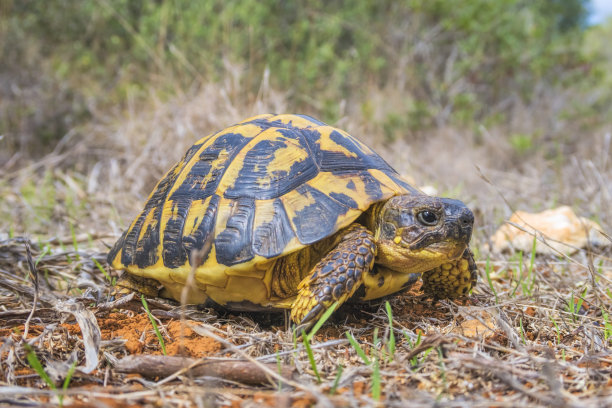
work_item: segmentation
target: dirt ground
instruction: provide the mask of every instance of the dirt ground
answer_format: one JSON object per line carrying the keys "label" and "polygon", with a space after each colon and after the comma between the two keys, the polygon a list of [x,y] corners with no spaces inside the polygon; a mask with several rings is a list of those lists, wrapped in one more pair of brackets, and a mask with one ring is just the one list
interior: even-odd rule
{"label": "dirt ground", "polygon": [[[524,260],[524,277],[517,276],[518,262],[496,261],[481,263],[480,283],[469,298],[454,302],[437,302],[423,297],[418,284],[408,292],[388,299],[392,314],[391,324],[383,301],[341,307],[310,341],[312,364],[303,340],[295,340],[282,314],[258,313],[232,313],[188,306],[184,308],[170,301],[148,298],[148,307],[163,340],[166,355],[139,296],[114,299],[112,286],[96,264],[104,265],[101,252],[52,249],[42,252],[34,244],[32,258],[37,263],[38,291],[36,309],[28,321],[35,291],[23,240],[14,239],[1,242],[0,305],[1,405],[126,406],[223,406],[240,407],[263,406],[404,406],[407,400],[414,406],[607,406],[612,400],[610,321],[606,314],[610,270],[602,267],[591,276],[588,265],[600,265],[610,257],[610,253],[562,262],[551,259],[537,259],[529,272],[529,260]],[[138,362],[172,356],[194,358],[183,361],[229,364],[239,362],[248,364],[247,371],[262,372],[260,383],[254,384],[240,372],[230,373],[231,379],[171,370],[172,360],[156,360],[155,370],[121,367],[127,356]],[[596,284],[596,288],[573,297],[559,289],[579,279]],[[565,299],[573,299],[577,308],[569,309]],[[49,379],[37,369],[34,361],[38,361]],[[350,333],[359,346],[351,344],[346,333]],[[170,371],[156,375],[167,366]],[[67,375],[74,363],[74,373]]]}

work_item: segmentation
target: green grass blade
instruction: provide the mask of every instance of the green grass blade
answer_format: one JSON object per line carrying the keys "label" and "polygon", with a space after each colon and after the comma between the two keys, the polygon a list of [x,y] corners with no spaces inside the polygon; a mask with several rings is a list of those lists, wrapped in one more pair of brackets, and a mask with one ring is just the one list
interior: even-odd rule
{"label": "green grass blade", "polygon": [[577,317],[578,317],[582,308],[583,303],[587,293],[588,288],[586,286],[583,292],[579,298],[578,298],[575,310]]}
{"label": "green grass blade", "polygon": [[162,354],[167,355],[165,344],[163,337],[160,332],[156,322],[148,307],[148,305],[144,296],[145,295],[141,295],[141,300],[144,308],[146,312],[153,327],[159,342],[162,349]]}
{"label": "green grass blade", "polygon": [[334,395],[335,394],[343,372],[343,368],[345,368],[340,364],[338,367],[335,379],[334,378],[334,382],[330,390],[330,395]]}
{"label": "green grass blade", "polygon": [[407,342],[409,343],[410,347],[410,348],[414,348],[414,344],[412,340],[409,336],[407,332],[404,330],[402,330],[402,333]]}
{"label": "green grass blade", "polygon": [[603,307],[602,306],[601,310],[604,323],[604,340],[612,342],[612,325],[610,322],[610,318],[609,314],[605,311]]}
{"label": "green grass blade", "polygon": [[94,263],[96,266],[101,272],[105,278],[109,283],[112,283],[113,281],[111,277],[107,272],[103,266],[94,258],[91,258]]}
{"label": "green grass blade", "polygon": [[575,323],[576,319],[576,306],[573,292],[572,292],[568,303],[568,307],[567,309],[570,314],[571,314],[572,319]]}
{"label": "green grass blade", "polygon": [[523,252],[521,251],[520,250],[518,254],[519,258],[518,277],[516,285],[510,295],[511,298],[513,298],[518,288],[521,287],[521,283],[523,278]]}
{"label": "green grass blade", "polygon": [[379,349],[380,345],[380,341],[378,337],[379,328],[377,327],[375,327],[373,333],[373,341],[372,341],[374,348],[375,351],[380,355],[384,353],[384,350],[381,350]]}
{"label": "green grass blade", "polygon": [[306,350],[310,363],[319,384],[321,383],[321,378],[318,370],[310,344],[310,342],[304,331],[302,329],[302,340]]}
{"label": "green grass blade", "polygon": [[370,361],[366,354],[361,347],[357,341],[349,331],[348,330],[345,334],[350,343],[353,347],[358,355],[366,365],[370,365]]}
{"label": "green grass blade", "polygon": [[297,350],[298,336],[296,330],[292,330],[293,344],[293,349],[296,350]]}
{"label": "green grass blade", "polygon": [[[57,390],[55,383],[51,379],[44,369],[41,363],[36,354],[32,348],[29,344],[25,343],[24,347],[26,351],[26,358],[28,363],[31,367],[48,386],[51,389],[55,391]],[[57,396],[60,400],[60,405],[62,404],[62,400],[61,396]]]}
{"label": "green grass blade", "polygon": [[35,266],[38,266],[38,263],[41,261],[43,257],[50,253],[50,247],[47,245],[45,245],[42,252],[37,258],[35,262]]}
{"label": "green grass blade", "polygon": [[[276,355],[277,365],[278,373],[282,378],[282,367],[281,358],[279,353],[277,350]],[[278,391],[281,391],[282,389],[282,382],[279,381],[278,386]]]}
{"label": "green grass blade", "polygon": [[442,380],[446,390],[447,388],[448,390],[448,385],[446,373],[446,368],[444,362],[444,357],[443,352],[441,347],[437,348],[440,371],[440,375]]}
{"label": "green grass blade", "polygon": [[486,262],[485,272],[489,286],[495,297],[496,303],[500,303],[498,301],[498,295],[493,285],[491,277],[491,273],[490,256],[488,256]]}
{"label": "green grass blade", "polygon": [[425,359],[432,350],[435,350],[433,349],[435,348],[431,347],[429,348],[423,352],[423,359]]}
{"label": "green grass blade", "polygon": [[69,225],[72,239],[73,243],[73,247],[75,252],[75,257],[77,261],[80,260],[80,256],[78,252],[78,245],[75,231],[74,226],[71,222]]}
{"label": "green grass blade", "polygon": [[375,357],[374,362],[372,376],[372,398],[377,401],[381,400],[380,399],[381,393],[381,383],[380,370],[379,359]]}
{"label": "green grass blade", "polygon": [[390,305],[388,301],[386,301],[385,306],[389,322],[389,333],[388,348],[390,360],[388,361],[392,361],[394,357],[396,344],[393,326],[392,310]]}
{"label": "green grass blade", "polygon": [[528,295],[531,296],[533,289],[535,285],[536,278],[535,269],[535,262],[536,252],[537,240],[535,235],[534,237],[530,259],[530,263],[529,267],[528,274],[530,281],[529,287],[528,290]]}
{"label": "green grass blade", "polygon": [[340,302],[336,301],[326,310],[313,327],[309,334],[308,335],[308,341],[312,341],[310,340],[315,336],[318,331],[328,319],[335,310],[339,303]]}
{"label": "green grass blade", "polygon": [[[416,342],[413,342],[406,331],[402,330],[402,333],[404,337],[410,346],[411,350],[419,344],[415,344]],[[416,356],[414,356],[414,357],[410,359],[411,366],[414,367],[417,365],[418,360]],[[420,331],[417,337],[417,342],[421,342],[420,341]]]}
{"label": "green grass blade", "polygon": [[67,390],[77,366],[77,361],[75,361],[70,367],[67,373],[62,386],[62,390]]}

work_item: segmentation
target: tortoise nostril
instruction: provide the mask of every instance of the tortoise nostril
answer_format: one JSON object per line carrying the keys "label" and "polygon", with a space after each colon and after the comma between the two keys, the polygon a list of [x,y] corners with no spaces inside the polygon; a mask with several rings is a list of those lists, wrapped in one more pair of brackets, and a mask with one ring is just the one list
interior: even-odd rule
{"label": "tortoise nostril", "polygon": [[460,223],[462,227],[470,227],[473,225],[474,219],[473,213],[468,209],[465,209],[467,210],[463,212],[459,218]]}

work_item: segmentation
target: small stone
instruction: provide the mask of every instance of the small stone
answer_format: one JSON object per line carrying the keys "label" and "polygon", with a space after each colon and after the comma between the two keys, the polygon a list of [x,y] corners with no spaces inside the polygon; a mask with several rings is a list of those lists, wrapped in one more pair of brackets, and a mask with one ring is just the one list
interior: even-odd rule
{"label": "small stone", "polygon": [[459,326],[452,330],[452,332],[463,335],[467,337],[483,339],[484,338],[488,338],[495,333],[491,330],[496,327],[490,313],[482,311],[478,313],[480,315],[478,319],[472,319],[463,321]]}
{"label": "small stone", "polygon": [[[509,222],[501,226],[491,238],[493,252],[500,252],[513,250],[527,252],[531,252],[533,245],[534,231],[538,231],[538,235],[542,234],[548,245],[538,240],[536,244],[536,253],[557,255],[559,251],[568,255],[582,248],[586,248],[589,242],[594,246],[607,246],[611,244],[604,236],[602,227],[595,222],[586,218],[577,216],[569,206],[563,206],[554,209],[550,209],[539,213],[529,213],[521,211],[517,211],[510,217]],[[510,223],[518,225],[523,229],[518,228]]]}

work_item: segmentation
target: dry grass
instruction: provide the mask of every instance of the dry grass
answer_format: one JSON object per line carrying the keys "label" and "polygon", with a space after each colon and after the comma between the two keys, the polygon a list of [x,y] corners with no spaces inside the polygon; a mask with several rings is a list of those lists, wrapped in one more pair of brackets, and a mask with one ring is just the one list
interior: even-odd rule
{"label": "dry grass", "polygon": [[[398,171],[415,179],[419,185],[431,184],[442,194],[464,199],[478,216],[473,246],[479,256],[480,283],[467,302],[433,304],[416,291],[389,299],[394,322],[390,325],[383,303],[343,307],[312,339],[313,356],[322,381],[318,382],[302,342],[295,343],[281,315],[228,314],[188,307],[185,321],[200,328],[190,337],[208,345],[215,334],[221,350],[190,351],[194,357],[241,359],[252,358],[260,362],[278,362],[295,366],[298,373],[292,385],[279,386],[277,380],[256,388],[215,379],[180,376],[170,381],[120,373],[114,369],[117,357],[161,352],[159,344],[139,304],[108,304],[111,285],[93,261],[103,264],[106,247],[132,219],[157,179],[197,138],[256,113],[285,110],[284,97],[269,90],[264,81],[259,97],[247,106],[242,100],[233,81],[163,102],[152,95],[149,106],[132,106],[126,113],[97,118],[93,125],[70,132],[54,152],[39,161],[18,166],[8,163],[0,180],[0,302],[1,404],[32,405],[48,402],[57,403],[57,395],[28,364],[26,343],[31,346],[59,390],[68,367],[76,360],[78,367],[66,391],[63,403],[109,406],[135,404],[269,406],[365,406],[376,405],[377,382],[380,386],[380,401],[386,406],[432,406],[612,406],[612,325],[612,253],[596,247],[565,258],[538,257],[532,262],[528,254],[486,254],[486,239],[514,209],[536,210],[569,203],[580,215],[597,219],[608,233],[612,230],[612,157],[610,129],[593,132],[589,138],[553,139],[521,155],[507,141],[503,129],[439,129],[427,137],[381,145],[380,131],[354,115],[341,118],[339,125],[374,146]],[[148,300],[168,346],[180,340],[172,329],[181,316],[176,306]],[[35,243],[33,257],[39,271],[38,304],[28,327],[28,338],[22,339],[36,290],[27,263],[23,239],[7,238],[25,234]],[[349,330],[360,343],[372,364],[366,364],[345,336]],[[88,341],[98,326],[102,337],[99,343]],[[98,360],[93,371],[84,373],[94,354]],[[67,300],[84,307],[67,312]],[[340,365],[344,369],[332,394]],[[140,330],[129,338],[126,329]]]}

